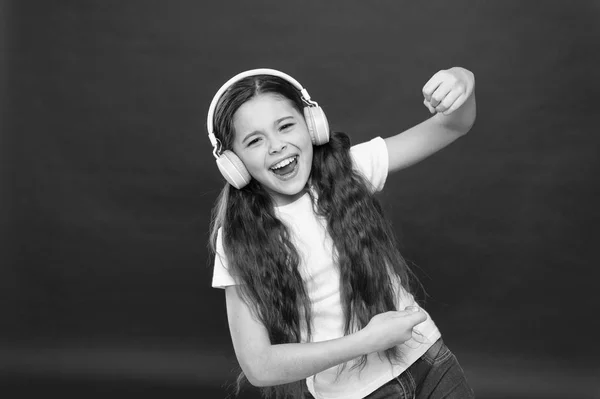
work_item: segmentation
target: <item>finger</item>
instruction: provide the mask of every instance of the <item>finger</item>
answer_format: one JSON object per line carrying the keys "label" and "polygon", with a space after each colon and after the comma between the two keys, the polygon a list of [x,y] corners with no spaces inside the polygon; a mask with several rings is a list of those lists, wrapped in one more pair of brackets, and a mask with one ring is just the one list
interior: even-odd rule
{"label": "finger", "polygon": [[425,312],[421,312],[419,311],[417,312],[412,312],[412,313],[405,316],[413,327],[423,322],[427,319]]}
{"label": "finger", "polygon": [[420,312],[402,311],[398,311],[390,318],[397,319],[401,319],[404,321],[408,317],[409,317],[414,313],[418,313]]}
{"label": "finger", "polygon": [[404,317],[413,313],[421,311],[419,310],[421,309],[417,306],[408,306],[401,310],[393,312],[396,316],[403,317]]}
{"label": "finger", "polygon": [[454,103],[464,92],[460,90],[456,89],[452,89],[446,96],[435,108],[436,112],[443,112],[449,109]]}
{"label": "finger", "polygon": [[414,340],[420,344],[425,344],[429,343],[429,339],[424,335],[416,328],[413,328],[412,331],[412,339]]}
{"label": "finger", "polygon": [[452,90],[453,86],[453,84],[447,81],[445,81],[437,87],[435,91],[432,93],[430,103],[434,108],[438,106]]}
{"label": "finger", "polygon": [[429,101],[426,99],[424,99],[423,103],[428,109],[431,114],[432,112],[432,114],[436,112],[436,109],[430,105]]}
{"label": "finger", "polygon": [[398,318],[402,318],[406,322],[413,327],[418,324],[426,320],[427,316],[425,312],[421,311],[420,309],[416,310],[405,310],[399,311],[395,311],[394,316]]}
{"label": "finger", "polygon": [[439,71],[438,73],[434,74],[424,86],[422,90],[423,95],[426,100],[430,101],[433,93],[443,81],[443,80],[441,75]]}
{"label": "finger", "polygon": [[457,98],[451,106],[447,110],[443,112],[444,115],[448,115],[455,111],[457,109],[465,102],[467,98],[466,94],[463,93],[462,95]]}

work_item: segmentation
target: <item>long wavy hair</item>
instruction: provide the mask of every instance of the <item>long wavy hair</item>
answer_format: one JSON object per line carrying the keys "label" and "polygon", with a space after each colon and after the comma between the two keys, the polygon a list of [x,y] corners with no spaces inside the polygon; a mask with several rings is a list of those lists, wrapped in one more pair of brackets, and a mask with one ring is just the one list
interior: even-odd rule
{"label": "long wavy hair", "polygon": [[[397,248],[394,232],[369,184],[353,167],[350,151],[351,143],[346,133],[332,133],[328,144],[314,147],[311,176],[309,182],[314,212],[327,220],[327,228],[334,245],[335,259],[340,271],[340,291],[345,321],[344,334],[350,334],[366,326],[374,315],[396,309],[397,294],[392,277],[396,275],[406,291],[410,292],[414,276]],[[309,341],[311,334],[311,305],[305,285],[299,271],[300,257],[287,228],[276,216],[272,199],[265,189],[254,179],[247,186],[238,190],[226,184],[219,196],[212,214],[210,244],[215,254],[218,229],[222,229],[222,239],[230,273],[239,276],[241,296],[266,328],[272,344],[300,343],[303,328]],[[273,93],[289,99],[301,114],[304,104],[298,91],[287,81],[271,75],[259,75],[246,78],[231,86],[222,97],[216,109],[214,122],[215,134],[225,149],[231,149],[234,136],[233,117],[239,107],[254,96],[265,93]],[[292,383],[261,388],[264,398],[302,398],[307,388],[304,380]],[[391,361],[400,359],[400,352],[394,347],[385,351],[385,356]],[[241,371],[237,380],[236,395],[246,379]],[[362,356],[352,367],[364,367],[368,356]]]}

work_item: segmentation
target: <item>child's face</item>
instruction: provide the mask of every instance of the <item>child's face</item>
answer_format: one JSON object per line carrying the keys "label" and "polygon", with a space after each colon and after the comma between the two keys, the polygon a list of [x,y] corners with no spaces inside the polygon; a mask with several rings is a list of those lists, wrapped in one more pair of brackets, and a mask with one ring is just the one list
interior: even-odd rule
{"label": "child's face", "polygon": [[234,114],[233,123],[235,134],[233,145],[233,150],[243,162],[252,177],[262,184],[272,196],[277,205],[283,205],[293,201],[302,195],[311,171],[313,147],[304,116],[293,106],[291,101],[281,96],[271,93],[266,93],[254,97],[242,105]]}

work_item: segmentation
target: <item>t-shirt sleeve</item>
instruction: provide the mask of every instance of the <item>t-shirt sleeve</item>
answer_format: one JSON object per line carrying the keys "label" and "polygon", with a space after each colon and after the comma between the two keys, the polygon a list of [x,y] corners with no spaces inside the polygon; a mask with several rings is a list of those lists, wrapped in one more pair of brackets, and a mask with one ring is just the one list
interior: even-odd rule
{"label": "t-shirt sleeve", "polygon": [[371,184],[374,193],[382,190],[385,184],[388,173],[388,153],[386,144],[383,138],[377,137],[369,141],[351,147],[350,151],[353,158],[355,169],[365,177],[367,181]]}
{"label": "t-shirt sleeve", "polygon": [[212,288],[219,288],[224,289],[225,287],[238,284],[235,277],[229,273],[227,258],[225,254],[223,245],[222,236],[222,230],[223,229],[219,228],[217,236],[216,245],[216,251],[214,265],[212,284]]}

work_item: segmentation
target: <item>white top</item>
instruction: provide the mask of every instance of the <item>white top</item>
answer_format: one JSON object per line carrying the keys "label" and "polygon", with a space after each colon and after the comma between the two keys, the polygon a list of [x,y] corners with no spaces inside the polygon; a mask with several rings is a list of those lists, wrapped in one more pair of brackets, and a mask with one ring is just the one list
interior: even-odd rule
{"label": "white top", "polygon": [[[312,342],[316,342],[339,338],[344,335],[344,318],[339,289],[339,270],[333,259],[333,242],[327,231],[325,220],[314,214],[309,194],[305,194],[297,200],[289,204],[275,208],[276,214],[290,229],[293,241],[301,257],[300,272],[305,283],[312,308]],[[357,368],[351,370],[352,361],[338,377],[338,365],[305,380],[310,392],[318,399],[361,399],[400,374],[425,353],[428,348],[442,336],[427,313],[427,320],[419,325],[417,329],[424,336],[418,339],[426,342],[420,343],[412,339],[399,346],[401,357],[401,364],[390,364],[384,354],[373,353],[369,355],[366,367],[361,370]],[[351,152],[356,168],[371,184],[374,191],[381,191],[387,178],[388,166],[387,148],[383,139],[379,137],[370,141],[352,147]],[[237,284],[235,277],[229,274],[220,232],[218,233],[212,287],[219,288]],[[401,310],[408,306],[415,304],[414,298],[403,289],[397,280],[396,289],[398,293],[397,309]],[[302,342],[306,342],[306,331],[302,331]]]}

